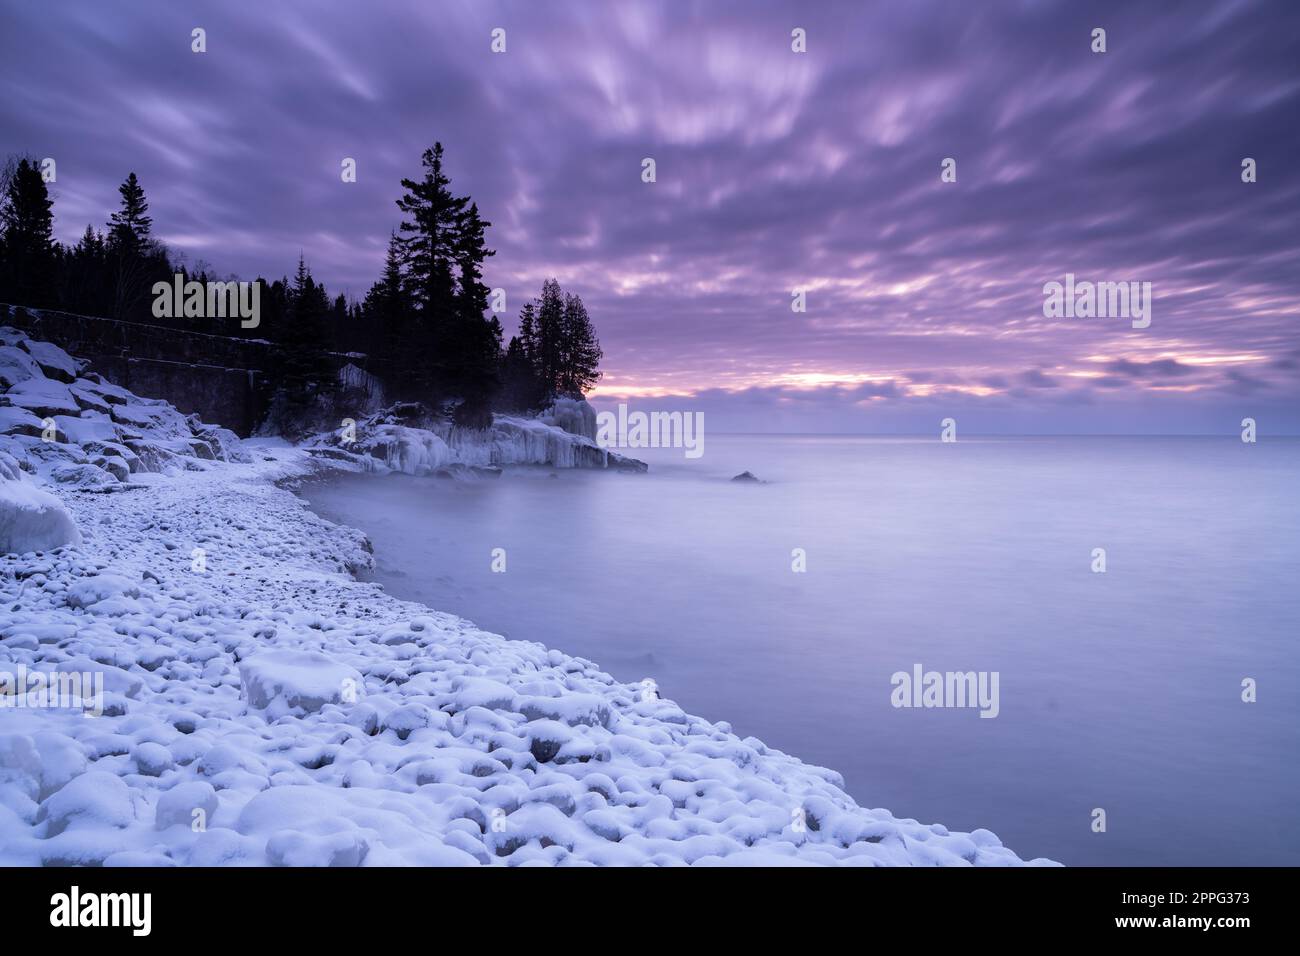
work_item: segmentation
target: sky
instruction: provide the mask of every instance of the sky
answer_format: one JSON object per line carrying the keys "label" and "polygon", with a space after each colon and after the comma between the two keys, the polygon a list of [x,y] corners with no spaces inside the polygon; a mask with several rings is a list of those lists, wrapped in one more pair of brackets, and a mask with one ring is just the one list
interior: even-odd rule
{"label": "sky", "polygon": [[[116,208],[118,183],[134,170],[150,198],[155,234],[190,261],[245,278],[290,274],[301,252],[330,290],[361,298],[379,273],[403,177],[418,175],[421,150],[441,140],[455,192],[471,195],[492,225],[486,282],[506,291],[506,329],[548,276],[585,299],[606,353],[595,405],[704,412],[713,430],[936,434],[947,416],[965,433],[1238,433],[1242,417],[1256,418],[1261,435],[1300,433],[1300,2],[916,2],[792,3],[373,0],[351,3],[4,2],[0,10],[0,152],[55,158],[56,236],[69,243]],[[1044,283],[1077,280],[1152,283],[1150,326],[1119,317],[1045,317]],[[1257,182],[1242,182],[1242,159],[1255,159]],[[343,158],[356,160],[357,182],[342,182]],[[206,30],[206,53],[191,51],[193,29]],[[942,161],[955,159],[956,182],[942,182]],[[505,53],[492,52],[492,30],[505,30]],[[1106,52],[1093,52],[1093,29],[1105,29]],[[655,182],[643,182],[643,159],[655,160]],[[806,53],[792,50],[793,30],[804,30]]]}

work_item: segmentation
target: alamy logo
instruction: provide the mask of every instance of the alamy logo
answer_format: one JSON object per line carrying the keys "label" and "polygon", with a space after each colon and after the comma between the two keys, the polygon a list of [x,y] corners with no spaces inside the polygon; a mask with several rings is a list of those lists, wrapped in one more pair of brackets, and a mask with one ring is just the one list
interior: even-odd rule
{"label": "alamy logo", "polygon": [[52,710],[81,710],[86,717],[97,717],[104,713],[104,674],[99,672],[48,671],[29,671],[24,664],[15,671],[0,670],[0,710],[8,708],[22,708]]}
{"label": "alamy logo", "polygon": [[1134,329],[1144,329],[1150,327],[1152,316],[1152,283],[1135,281],[1107,282],[1076,281],[1074,273],[1066,273],[1065,282],[1049,281],[1043,285],[1043,315],[1047,318],[1129,318]]}
{"label": "alamy logo", "polygon": [[696,459],[702,456],[704,440],[704,412],[628,411],[627,404],[619,404],[617,413],[604,410],[597,415],[596,443],[603,448],[683,448],[687,459]]}
{"label": "alamy logo", "polygon": [[996,718],[1000,712],[999,691],[999,672],[950,672],[924,671],[921,664],[915,663],[911,672],[898,671],[891,676],[891,705],[896,708],[980,708],[980,718]]}
{"label": "alamy logo", "polygon": [[73,885],[68,893],[58,893],[51,897],[50,925],[56,927],[130,927],[136,937],[148,936],[151,931],[151,893],[81,893],[78,886]]}
{"label": "alamy logo", "polygon": [[256,328],[260,323],[260,282],[213,282],[185,281],[182,274],[176,273],[171,284],[162,280],[154,284],[152,291],[155,298],[151,314],[156,318],[241,318],[241,328],[249,329]]}

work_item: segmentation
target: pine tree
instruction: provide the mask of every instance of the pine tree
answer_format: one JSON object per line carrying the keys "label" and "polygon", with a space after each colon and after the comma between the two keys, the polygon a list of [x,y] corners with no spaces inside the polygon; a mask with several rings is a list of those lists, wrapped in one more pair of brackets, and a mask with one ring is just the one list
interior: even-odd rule
{"label": "pine tree", "polygon": [[534,368],[539,358],[539,336],[537,322],[537,306],[533,300],[528,300],[521,309],[518,339],[521,353]]}
{"label": "pine tree", "polygon": [[561,369],[557,383],[559,394],[580,399],[600,378],[599,364],[603,354],[584,304],[578,295],[565,295],[560,351],[561,357]]}
{"label": "pine tree", "polygon": [[362,312],[373,343],[367,345],[367,351],[379,359],[387,371],[390,392],[395,395],[401,395],[406,383],[400,372],[410,365],[412,309],[408,298],[408,288],[403,271],[403,251],[399,238],[391,233],[383,272],[379,280],[371,286],[362,305]]}
{"label": "pine tree", "polygon": [[510,340],[501,361],[501,386],[497,401],[497,406],[507,411],[518,412],[539,411],[546,403],[545,390],[535,372],[526,352],[522,336],[514,336]]}
{"label": "pine tree", "polygon": [[481,425],[491,421],[486,402],[495,389],[501,349],[501,329],[497,319],[485,317],[490,289],[482,280],[483,263],[495,252],[487,247],[485,236],[488,225],[468,198],[455,196],[443,168],[443,149],[440,142],[421,156],[425,172],[422,181],[401,180],[406,193],[397,204],[406,217],[399,226],[402,269],[405,279],[406,303],[413,319],[400,345],[402,350],[393,372],[417,398],[459,397],[463,400],[457,411],[457,423]]}
{"label": "pine tree", "polygon": [[457,296],[461,314],[466,317],[481,319],[488,306],[489,288],[482,280],[482,267],[487,258],[495,255],[495,250],[487,249],[485,237],[486,229],[492,224],[481,219],[475,202],[458,218],[455,245],[455,254],[458,271],[459,287]]}
{"label": "pine tree", "polygon": [[563,360],[561,349],[563,337],[564,307],[563,294],[557,279],[551,278],[544,283],[537,311],[537,346],[534,362],[538,376],[552,396],[558,394]]}
{"label": "pine tree", "polygon": [[59,296],[61,307],[74,313],[90,315],[104,314],[108,293],[107,289],[108,271],[105,239],[103,233],[97,233],[89,223],[80,240],[71,249],[65,249],[62,259]]}
{"label": "pine tree", "polygon": [[501,349],[501,326],[495,317],[485,317],[490,289],[482,280],[483,263],[496,252],[486,247],[485,232],[490,223],[481,219],[476,204],[472,203],[458,219],[455,249],[458,282],[456,318],[446,339],[447,356],[453,369],[449,384],[464,399],[457,411],[457,420],[463,423],[472,422],[480,428],[491,424],[491,418],[487,408],[489,398],[498,388],[497,368]]}
{"label": "pine tree", "polygon": [[121,209],[111,215],[109,226],[109,243],[117,252],[140,253],[148,242],[153,218],[146,216],[149,206],[135,173],[131,172],[118,189],[121,196]]}
{"label": "pine tree", "polygon": [[315,282],[301,255],[293,283],[288,292],[288,300],[281,342],[283,360],[278,383],[285,391],[291,403],[304,407],[311,404],[316,396],[331,392],[335,380],[333,365],[326,354],[328,343],[326,331],[327,316],[330,306],[324,287]]}
{"label": "pine tree", "polygon": [[147,214],[149,204],[133,171],[120,186],[121,208],[110,216],[107,244],[110,262],[111,314],[118,319],[138,319],[148,315],[151,288],[157,279],[170,279],[171,268],[164,250],[150,239],[152,220]]}
{"label": "pine tree", "polygon": [[452,364],[446,350],[447,326],[456,312],[456,292],[453,268],[456,254],[457,228],[465,208],[466,199],[455,197],[449,190],[450,181],[443,171],[443,150],[440,142],[422,154],[423,180],[402,179],[401,184],[408,192],[396,202],[399,208],[408,218],[401,221],[399,229],[407,291],[414,318],[396,375],[424,397],[431,397],[437,387],[446,380]]}
{"label": "pine tree", "polygon": [[52,238],[53,221],[52,206],[44,180],[35,162],[22,158],[12,169],[4,194],[0,199],[0,295],[0,301],[34,307],[49,307],[55,304],[55,281],[58,264],[58,249]]}
{"label": "pine tree", "polygon": [[[542,392],[549,400],[562,396],[580,398],[600,379],[599,363],[603,355],[587,310],[579,295],[563,293],[557,279],[551,278],[544,283],[540,300],[527,302],[521,310],[517,352],[530,366]],[[518,392],[518,385],[511,385],[512,390]]]}

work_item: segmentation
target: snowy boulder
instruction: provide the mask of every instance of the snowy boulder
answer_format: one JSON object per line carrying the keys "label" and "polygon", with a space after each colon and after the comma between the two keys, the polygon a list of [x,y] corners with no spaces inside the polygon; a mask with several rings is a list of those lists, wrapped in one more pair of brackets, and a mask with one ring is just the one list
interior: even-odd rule
{"label": "snowy boulder", "polygon": [[136,598],[141,594],[138,584],[120,575],[105,573],[77,581],[68,588],[65,599],[70,607],[83,609],[110,598],[121,596]]}
{"label": "snowy boulder", "polygon": [[128,481],[130,474],[130,467],[127,461],[120,457],[99,455],[90,464],[109,473],[120,482]]}
{"label": "snowy boulder", "polygon": [[113,422],[101,413],[86,411],[79,417],[64,415],[53,416],[59,436],[75,444],[84,445],[91,442],[116,442],[119,436]]}
{"label": "snowy boulder", "polygon": [[47,342],[26,339],[20,343],[20,347],[34,359],[46,377],[69,383],[75,381],[79,368],[79,362],[58,346]]}
{"label": "snowy boulder", "polygon": [[110,413],[111,407],[107,401],[83,381],[80,380],[72,383],[69,387],[70,392],[74,399],[83,411],[92,411],[106,415]]}
{"label": "snowy boulder", "polygon": [[146,741],[138,744],[132,748],[130,755],[138,773],[144,776],[158,777],[168,770],[173,769],[174,763],[170,750],[160,744]]}
{"label": "snowy boulder", "polygon": [[0,346],[0,388],[9,388],[42,374],[39,364],[26,352],[12,345]]}
{"label": "snowy boulder", "polygon": [[27,409],[39,417],[59,415],[77,415],[81,410],[68,386],[64,383],[41,377],[34,377],[16,384],[3,395],[6,404]]}
{"label": "snowy boulder", "polygon": [[[144,687],[144,680],[139,675],[110,664],[106,664],[83,657],[76,657],[57,663],[54,667],[55,673],[83,675],[83,689],[86,685],[84,675],[90,675],[89,691],[93,693],[95,681],[101,681],[105,693],[117,695],[132,699],[138,699]],[[83,694],[83,698],[88,698],[89,694]]]}
{"label": "snowy boulder", "polygon": [[170,405],[163,402],[153,403],[137,397],[133,403],[114,405],[111,410],[113,420],[119,424],[136,429],[147,434],[153,434],[169,438],[191,438],[192,434],[185,416]]}
{"label": "snowy boulder", "polygon": [[251,707],[266,711],[273,717],[289,714],[300,716],[319,711],[327,704],[352,703],[363,693],[362,677],[355,669],[339,664],[319,652],[287,650],[273,650],[257,653],[241,662],[239,668],[245,698]]}
{"label": "snowy boulder", "polygon": [[[182,783],[163,793],[159,798],[155,811],[155,828],[161,830],[176,824],[191,827],[196,820],[202,819],[205,826],[218,807],[218,800],[215,789],[206,781],[193,781]],[[196,815],[196,811],[201,811],[201,815]]]}
{"label": "snowy boulder", "polygon": [[24,734],[0,734],[0,793],[7,787],[15,787],[30,800],[35,801],[40,798],[42,769],[41,757],[30,737]]}
{"label": "snowy boulder", "polygon": [[453,694],[449,703],[456,712],[463,711],[475,706],[483,707],[490,710],[514,710],[517,694],[508,686],[492,679],[479,677],[458,677],[453,683]]}
{"label": "snowy boulder", "polygon": [[50,474],[54,481],[79,489],[88,490],[96,490],[117,485],[119,481],[111,473],[97,466],[87,463],[58,465]]}
{"label": "snowy boulder", "polygon": [[37,732],[32,737],[40,763],[40,799],[44,799],[86,771],[88,763],[84,752],[79,744],[71,738],[56,732]]}
{"label": "snowy boulder", "polygon": [[241,440],[233,431],[219,426],[206,424],[200,421],[196,415],[191,415],[188,420],[196,437],[202,440],[214,451],[217,458],[225,461],[247,463],[251,461],[250,456],[241,449]]}
{"label": "snowy boulder", "polygon": [[592,694],[569,693],[561,697],[530,697],[521,699],[518,709],[529,721],[545,719],[559,721],[570,726],[582,725],[608,727],[611,719],[611,709],[607,698]]}
{"label": "snowy boulder", "polygon": [[0,406],[0,434],[19,434],[40,437],[44,429],[44,423],[42,419],[27,409],[17,406]]}
{"label": "snowy boulder", "polygon": [[731,478],[732,482],[753,483],[759,483],[761,480],[750,471],[745,471]]}
{"label": "snowy boulder", "polygon": [[81,539],[71,517],[61,501],[25,481],[0,478],[0,553],[20,553],[52,550],[62,546],[80,544]]}
{"label": "snowy boulder", "polygon": [[353,830],[346,830],[325,834],[308,834],[290,828],[274,832],[267,841],[266,850],[269,863],[278,866],[356,867],[364,861],[370,849],[370,843],[364,834]]}
{"label": "snowy boulder", "polygon": [[18,460],[4,450],[0,450],[0,479],[4,479],[16,481],[21,480],[21,466]]}
{"label": "snowy boulder", "polygon": [[529,748],[534,758],[540,763],[547,763],[556,758],[564,747],[575,740],[575,733],[570,727],[555,720],[544,719],[530,722],[527,726]]}
{"label": "snowy boulder", "polygon": [[56,836],[69,828],[82,829],[125,828],[136,820],[130,789],[120,777],[105,771],[91,770],[76,777],[46,800],[42,806],[46,816],[48,836]]}

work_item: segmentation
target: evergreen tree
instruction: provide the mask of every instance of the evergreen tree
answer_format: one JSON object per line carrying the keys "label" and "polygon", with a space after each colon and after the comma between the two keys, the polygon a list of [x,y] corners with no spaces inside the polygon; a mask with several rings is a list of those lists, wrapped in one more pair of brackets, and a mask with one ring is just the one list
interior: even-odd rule
{"label": "evergreen tree", "polygon": [[89,223],[80,240],[71,249],[64,249],[60,271],[59,297],[61,308],[79,314],[94,315],[103,314],[108,295],[107,286],[108,268],[105,238],[102,233],[97,233]]}
{"label": "evergreen tree", "polygon": [[[400,380],[400,373],[411,366],[410,345],[412,326],[412,310],[408,296],[408,286],[403,273],[403,250],[400,240],[395,234],[391,234],[381,278],[368,291],[362,307],[367,326],[371,329],[378,347],[366,349],[382,362],[391,381],[395,384]],[[397,395],[402,389],[393,387],[392,392]]]}
{"label": "evergreen tree", "polygon": [[507,411],[518,412],[538,411],[547,404],[546,390],[537,375],[527,354],[522,334],[511,338],[501,360],[500,389],[497,400],[497,407]]}
{"label": "evergreen tree", "polygon": [[534,358],[534,366],[539,377],[551,395],[558,394],[563,360],[562,353],[564,313],[563,293],[557,280],[553,278],[545,281],[537,310],[537,346]]}
{"label": "evergreen tree", "polygon": [[561,365],[556,384],[558,393],[580,399],[600,378],[599,364],[603,354],[585,306],[577,294],[565,296],[564,311],[562,320],[560,353]]}
{"label": "evergreen tree", "polygon": [[539,356],[539,337],[537,321],[537,307],[534,301],[530,300],[521,308],[519,333],[517,337],[521,353],[532,366],[536,366]]}
{"label": "evergreen tree", "polygon": [[150,239],[152,219],[147,216],[148,203],[136,176],[133,171],[120,186],[121,208],[109,217],[107,245],[109,254],[112,292],[111,314],[118,319],[140,319],[149,316],[150,291],[155,281],[171,279],[171,269],[164,250]]}
{"label": "evergreen tree", "polygon": [[482,280],[483,262],[495,253],[486,246],[485,232],[489,225],[468,198],[455,196],[443,167],[443,149],[440,142],[422,155],[423,180],[402,179],[405,194],[396,204],[406,216],[400,224],[401,269],[405,280],[405,303],[412,320],[396,346],[401,349],[392,371],[411,396],[432,401],[446,396],[464,399],[457,411],[457,423],[480,426],[491,422],[486,403],[496,387],[496,372],[501,350],[501,328],[496,318],[484,318],[490,290]]}
{"label": "evergreen tree", "polygon": [[333,363],[326,353],[328,348],[326,326],[330,303],[324,288],[315,282],[301,255],[292,286],[288,288],[287,305],[280,337],[281,362],[276,383],[284,393],[289,409],[301,413],[315,403],[318,396],[327,396],[333,392],[335,377]]}
{"label": "evergreen tree", "polygon": [[35,162],[22,157],[12,169],[0,206],[0,301],[38,308],[55,306],[56,272],[59,262],[58,249],[52,238],[53,219],[52,206],[44,180]]}
{"label": "evergreen tree", "polygon": [[118,189],[121,196],[121,209],[111,215],[109,226],[109,244],[115,251],[130,253],[139,253],[145,248],[149,240],[152,218],[146,215],[149,207],[143,190],[139,183],[135,173],[131,172]]}
{"label": "evergreen tree", "polygon": [[440,142],[422,154],[424,177],[419,181],[404,178],[400,183],[407,192],[396,204],[408,218],[401,221],[399,229],[408,297],[413,310],[413,320],[395,375],[423,397],[431,397],[439,384],[445,381],[451,368],[450,356],[446,354],[446,326],[455,314],[456,292],[453,267],[456,255],[457,229],[465,208],[465,199],[456,197],[449,191],[450,181],[443,171],[443,150]]}
{"label": "evergreen tree", "polygon": [[[553,277],[544,283],[540,300],[527,302],[521,310],[517,349],[518,357],[526,361],[547,401],[561,396],[580,398],[600,379],[599,363],[603,355],[588,313],[579,295],[564,293]],[[513,397],[523,390],[517,380],[520,376],[508,349],[503,361],[503,376],[513,378],[508,390]]]}
{"label": "evergreen tree", "polygon": [[485,318],[490,290],[481,278],[483,263],[496,252],[486,247],[485,232],[490,223],[481,219],[476,204],[472,203],[458,219],[455,249],[458,283],[455,320],[450,327],[445,346],[454,371],[449,384],[465,400],[456,412],[458,421],[484,427],[492,422],[486,403],[498,387],[497,370],[501,348],[501,326],[495,317]]}

